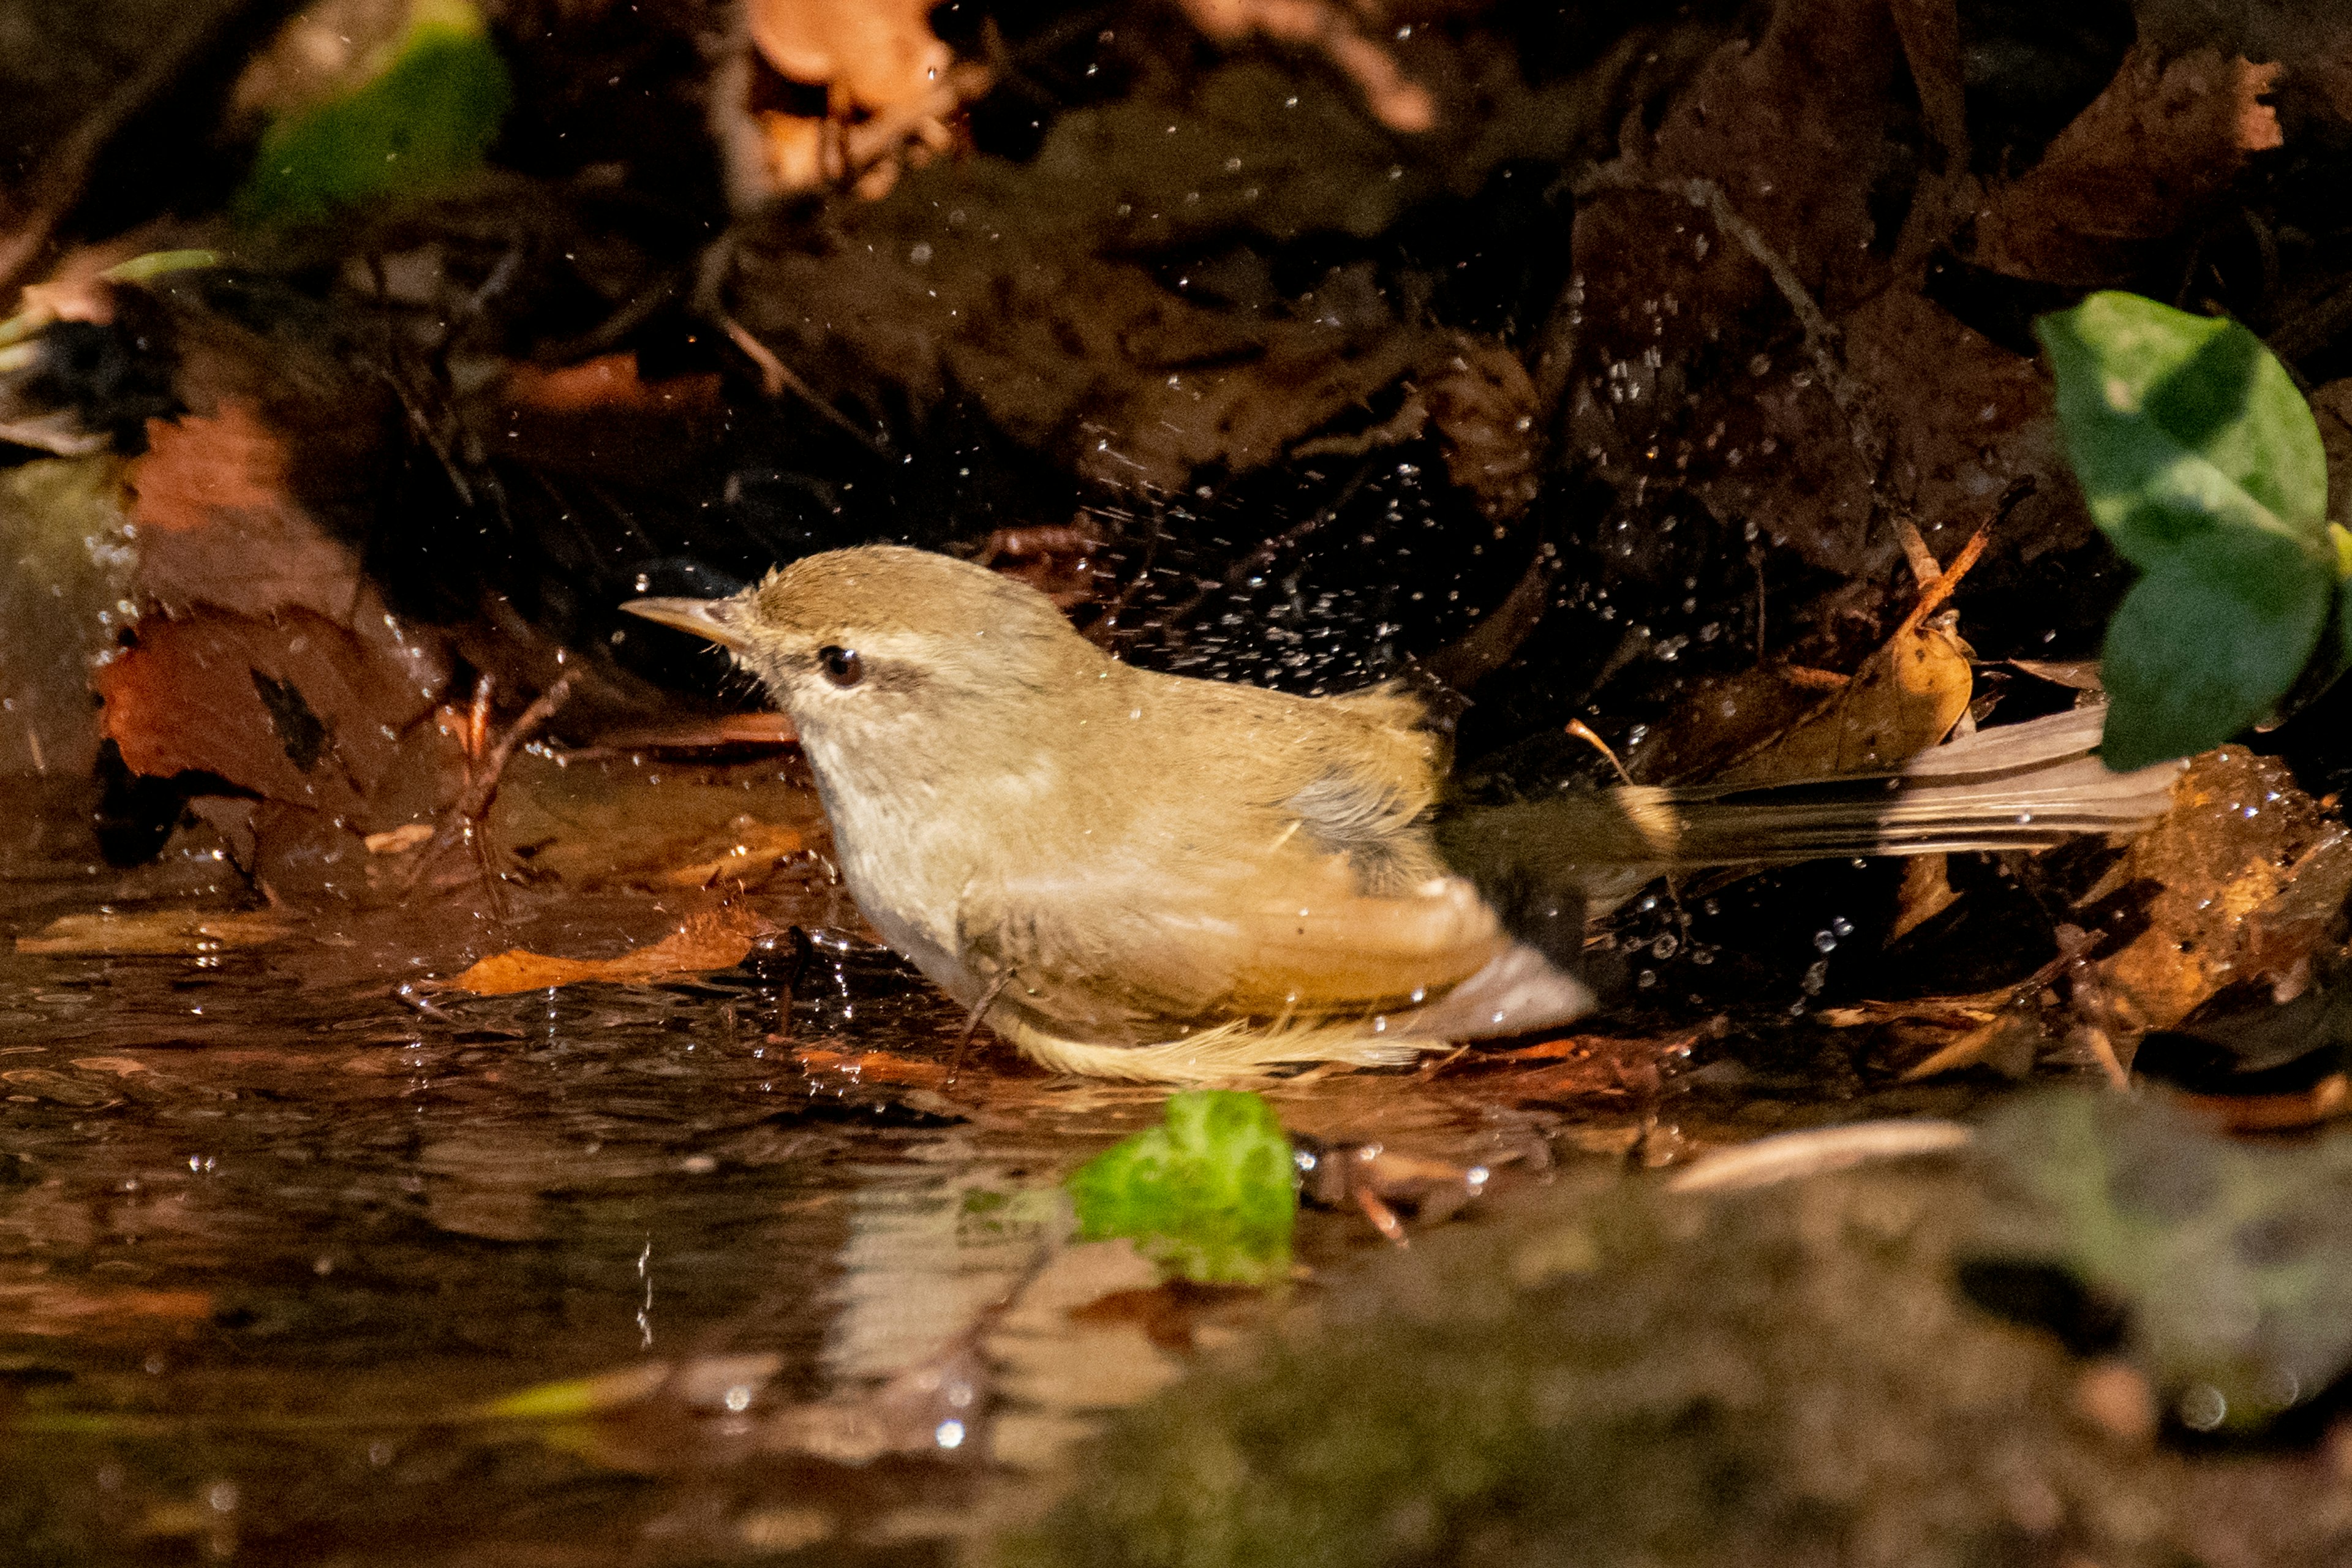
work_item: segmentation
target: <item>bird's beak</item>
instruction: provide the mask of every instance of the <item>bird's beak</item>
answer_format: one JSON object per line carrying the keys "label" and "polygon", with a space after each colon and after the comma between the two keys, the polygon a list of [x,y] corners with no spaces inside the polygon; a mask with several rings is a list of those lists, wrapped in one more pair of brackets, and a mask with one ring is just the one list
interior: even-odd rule
{"label": "bird's beak", "polygon": [[732,650],[742,651],[750,645],[733,621],[740,610],[734,598],[698,599],[677,597],[647,597],[630,600],[620,606],[625,612],[703,637]]}

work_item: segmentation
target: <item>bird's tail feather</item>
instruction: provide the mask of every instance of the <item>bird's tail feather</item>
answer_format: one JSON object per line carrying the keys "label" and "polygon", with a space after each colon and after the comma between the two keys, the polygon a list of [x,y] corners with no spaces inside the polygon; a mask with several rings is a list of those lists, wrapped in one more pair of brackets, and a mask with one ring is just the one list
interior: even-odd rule
{"label": "bird's tail feather", "polygon": [[2082,835],[2137,832],[2163,814],[2182,763],[2168,763],[2129,773],[2110,772],[2096,754],[2105,710],[2094,706],[1987,731],[1924,752],[1899,771],[1880,774],[1804,780],[1760,787],[1632,788],[1619,792],[1628,811],[1654,824],[1667,867],[1795,862],[1814,858],[2048,847]]}

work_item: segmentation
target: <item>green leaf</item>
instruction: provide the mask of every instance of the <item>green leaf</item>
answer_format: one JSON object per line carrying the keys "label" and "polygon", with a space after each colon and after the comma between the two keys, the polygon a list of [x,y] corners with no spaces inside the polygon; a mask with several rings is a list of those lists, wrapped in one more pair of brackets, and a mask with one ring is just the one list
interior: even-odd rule
{"label": "green leaf", "polygon": [[1128,1138],[1068,1177],[1083,1240],[1131,1237],[1144,1255],[1174,1275],[1199,1282],[1260,1285],[1286,1279],[1297,1204],[1292,1151],[1275,1113],[1258,1095],[1242,1091],[1205,1090],[1174,1095],[1165,1103],[1163,1125]]}
{"label": "green leaf", "polygon": [[2218,538],[2176,549],[2132,588],[2110,625],[2102,656],[2102,679],[2111,700],[2101,752],[2110,767],[2123,772],[2208,749],[2267,716],[2316,647],[2330,608],[2331,575],[2315,570],[2298,546],[2273,536]]}
{"label": "green leaf", "polygon": [[2285,371],[2252,333],[2233,321],[2197,317],[2134,295],[2103,291],[2073,310],[2042,318],[2036,328],[2055,372],[2057,405],[2072,464],[2096,521],[2126,556],[2146,568],[2179,543],[2218,528],[2275,532],[2302,542],[2333,564],[2326,533],[2326,468],[2315,418]]}
{"label": "green leaf", "polygon": [[391,51],[382,72],[344,96],[280,119],[270,125],[236,205],[240,217],[251,224],[280,226],[317,223],[362,204],[445,189],[478,169],[513,99],[510,79],[471,0],[415,0],[406,33]]}
{"label": "green leaf", "polygon": [[[2103,292],[2036,323],[2056,376],[2056,403],[2072,464],[2094,518],[2121,552],[2145,572],[2109,625],[2102,670],[2110,702],[2103,755],[2121,770],[2200,752],[2276,712],[2284,697],[2332,680],[2352,644],[2330,612],[2347,561],[2344,541],[2326,521],[2326,463],[2313,416],[2285,370],[2252,333],[2233,321],[2197,317],[2128,293]],[[2326,668],[2305,671],[2316,652]]]}

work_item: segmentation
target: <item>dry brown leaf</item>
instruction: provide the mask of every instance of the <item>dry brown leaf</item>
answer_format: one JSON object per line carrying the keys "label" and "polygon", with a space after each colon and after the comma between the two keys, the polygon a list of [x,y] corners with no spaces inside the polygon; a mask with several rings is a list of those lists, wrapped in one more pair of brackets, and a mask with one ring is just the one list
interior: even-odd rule
{"label": "dry brown leaf", "polygon": [[299,605],[332,620],[349,616],[362,595],[362,574],[355,553],[318,529],[290,492],[291,458],[282,439],[247,403],[226,400],[215,414],[148,422],[148,450],[131,468],[127,481],[135,498],[131,519],[141,531],[140,586],[145,595],[174,611],[202,603],[250,615],[266,615],[284,605]]}
{"label": "dry brown leaf", "polygon": [[733,967],[750,952],[753,942],[775,928],[749,909],[731,905],[718,911],[690,918],[676,931],[656,942],[607,959],[585,960],[547,955],[517,949],[482,959],[445,984],[448,988],[482,995],[505,994],[587,981],[630,984]]}
{"label": "dry brown leaf", "polygon": [[1897,914],[1885,941],[1890,945],[1951,906],[1958,897],[1949,885],[1947,855],[1934,854],[1915,857],[1906,861],[1904,879],[1897,895]]}
{"label": "dry brown leaf", "polygon": [[267,944],[290,933],[296,923],[290,917],[273,910],[231,913],[200,913],[179,910],[156,910],[121,913],[81,914],[58,917],[37,932],[15,939],[19,953],[58,955],[202,954]]}
{"label": "dry brown leaf", "polygon": [[945,1064],[891,1052],[848,1053],[817,1047],[794,1050],[793,1061],[810,1074],[837,1077],[856,1082],[904,1085],[928,1089],[940,1089],[947,1084],[950,1068]]}
{"label": "dry brown leaf", "polygon": [[420,686],[410,664],[310,610],[289,609],[267,618],[201,609],[184,620],[150,616],[140,624],[138,643],[99,670],[94,683],[104,704],[100,728],[134,772],[161,777],[190,770],[213,773],[265,797],[342,816],[365,815],[371,792],[403,756],[399,735],[433,709],[433,689]]}
{"label": "dry brown leaf", "polygon": [[1935,626],[1922,626],[1899,635],[1871,656],[1850,681],[1799,722],[1769,740],[1716,776],[1716,783],[1757,784],[1878,770],[1896,765],[1941,741],[1968,709],[1973,687],[1969,648],[1956,635]]}
{"label": "dry brown leaf", "polygon": [[1438,435],[1451,480],[1477,498],[1482,512],[1497,522],[1517,517],[1533,501],[1539,487],[1539,437],[1535,429],[1539,405],[1537,389],[1519,358],[1501,344],[1460,337],[1433,370],[1420,377],[1419,393]]}
{"label": "dry brown leaf", "polygon": [[[1635,141],[1578,205],[1574,246],[1582,289],[1570,296],[1580,326],[1566,390],[1567,441],[1626,494],[1651,483],[1693,491],[1717,518],[1750,521],[1811,565],[1855,581],[1883,580],[1895,563],[1896,531],[1880,525],[1888,504],[1911,512],[1932,546],[1979,521],[1986,502],[2025,476],[2037,481],[2011,533],[2034,551],[2083,542],[2090,527],[2049,429],[2049,394],[2033,364],[1971,331],[1920,293],[1874,219],[1874,193],[1918,184],[1916,131],[1892,110],[1907,96],[1906,49],[1886,5],[1874,0],[1792,0],[1777,7],[1764,37],[1727,45],[1675,99],[1652,143]],[[1921,195],[1915,215],[1930,238],[1955,191]],[[1694,181],[1719,195],[1721,208],[1694,199]],[[1951,103],[1928,105],[1944,124]]]}
{"label": "dry brown leaf", "polygon": [[[2285,967],[2293,960],[2284,938],[2291,931],[2314,935],[2325,925],[2299,918],[2306,905],[2333,911],[2352,887],[2352,856],[2328,852],[2341,833],[2277,760],[2227,747],[2195,759],[2175,791],[2171,811],[2135,841],[2121,860],[2083,900],[2086,909],[2137,881],[2158,885],[2147,908],[2148,924],[2131,942],[2075,980],[2076,1000],[2114,1039],[2129,1044],[2147,1029],[2169,1027],[2224,985]],[[2276,933],[2264,942],[2265,914],[2277,910]],[[2309,886],[2296,873],[2309,864]]]}
{"label": "dry brown leaf", "polygon": [[217,1305],[209,1292],[82,1285],[58,1281],[0,1284],[0,1310],[5,1312],[12,1332],[47,1336],[89,1336],[95,1331],[152,1333],[157,1321],[192,1324],[208,1320]]}
{"label": "dry brown leaf", "polygon": [[635,353],[606,355],[551,370],[521,363],[462,406],[461,416],[474,434],[507,459],[548,471],[634,483],[652,483],[707,461],[726,426],[727,414],[717,374],[687,374],[650,383],[642,378]]}
{"label": "dry brown leaf", "polygon": [[2051,142],[2042,160],[2016,182],[1992,195],[1977,216],[1970,260],[1997,272],[2049,282],[2089,286],[2129,281],[2146,263],[2145,247],[2174,235],[2239,177],[2252,153],[2278,148],[2284,140],[2277,116],[2261,99],[2273,89],[2282,67],[2226,57],[2210,47],[2171,58],[2144,44],[2132,49],[2109,88]]}

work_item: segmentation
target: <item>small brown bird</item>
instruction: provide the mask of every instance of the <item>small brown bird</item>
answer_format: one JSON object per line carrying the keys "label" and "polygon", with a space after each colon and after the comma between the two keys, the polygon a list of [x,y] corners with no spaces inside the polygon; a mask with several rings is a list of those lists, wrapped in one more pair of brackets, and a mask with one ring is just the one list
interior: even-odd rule
{"label": "small brown bird", "polygon": [[1445,749],[1413,699],[1392,687],[1320,700],[1143,670],[1115,660],[1078,634],[1041,592],[946,555],[877,545],[808,556],[729,599],[635,599],[625,609],[719,642],[761,680],[799,731],[856,904],[892,948],[1032,1058],[1052,1068],[1137,1079],[1210,1079],[1295,1061],[1394,1062],[1437,1045],[1553,1027],[1590,1011],[1594,998],[1576,971],[1586,911],[1669,869],[1849,856],[2049,846],[2078,833],[2131,831],[2164,810],[2176,766],[2116,775],[2097,762],[2098,710],[2064,713],[1932,749],[1898,773],[1739,791],[1634,787],[1570,791],[1518,805],[1447,811]]}

